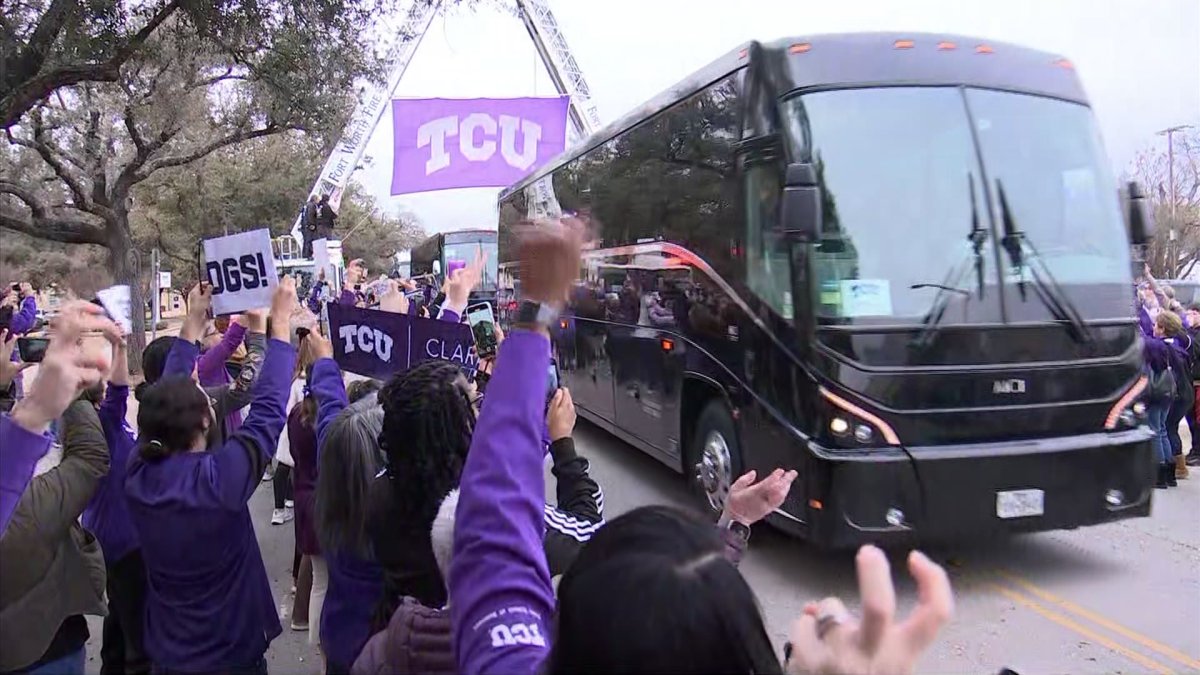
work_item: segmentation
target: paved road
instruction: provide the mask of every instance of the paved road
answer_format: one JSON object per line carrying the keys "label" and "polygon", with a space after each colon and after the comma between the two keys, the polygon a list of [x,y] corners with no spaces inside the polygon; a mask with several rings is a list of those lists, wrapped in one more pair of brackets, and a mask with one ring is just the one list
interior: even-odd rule
{"label": "paved road", "polygon": [[[928,552],[951,569],[957,600],[957,616],[919,666],[922,673],[994,673],[1004,665],[1022,673],[1145,673],[1200,672],[1200,475],[1173,490],[1156,492],[1153,517],[1081,530],[1030,535],[970,547],[934,549]],[[854,609],[856,590],[851,554],[825,555],[767,529],[756,531],[741,569],[758,595],[773,641],[781,647],[789,624],[805,602],[831,594],[842,595]],[[592,460],[594,476],[604,485],[608,518],[641,505],[660,503],[683,505],[689,503],[682,479],[651,459],[583,421],[576,435],[580,451]],[[270,527],[271,483],[263,483],[250,505],[272,585],[283,614],[289,614],[293,536],[291,525]],[[286,629],[274,643],[268,655],[273,673],[319,673],[319,656],[301,634]],[[92,620],[93,638],[89,645],[89,672],[98,672],[99,620]],[[913,589],[902,572],[899,601],[903,612],[913,602]],[[894,570],[903,570],[903,551],[892,554]]]}

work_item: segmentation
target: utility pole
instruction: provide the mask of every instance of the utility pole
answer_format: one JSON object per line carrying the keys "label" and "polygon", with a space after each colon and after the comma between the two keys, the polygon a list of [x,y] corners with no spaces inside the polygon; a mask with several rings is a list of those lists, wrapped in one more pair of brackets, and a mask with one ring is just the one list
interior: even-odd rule
{"label": "utility pole", "polygon": [[1176,230],[1176,215],[1177,201],[1174,171],[1173,134],[1191,128],[1191,125],[1177,125],[1158,131],[1156,135],[1165,135],[1167,139],[1168,153],[1168,187],[1170,203],[1169,210],[1171,221],[1169,229],[1168,250],[1169,261],[1174,271],[1174,264],[1179,256],[1172,254],[1172,249],[1175,245],[1178,234]]}
{"label": "utility pole", "polygon": [[157,338],[157,326],[160,320],[160,300],[161,296],[160,289],[160,260],[159,249],[153,248],[151,252],[152,278],[151,276],[152,300],[152,319],[151,342]]}

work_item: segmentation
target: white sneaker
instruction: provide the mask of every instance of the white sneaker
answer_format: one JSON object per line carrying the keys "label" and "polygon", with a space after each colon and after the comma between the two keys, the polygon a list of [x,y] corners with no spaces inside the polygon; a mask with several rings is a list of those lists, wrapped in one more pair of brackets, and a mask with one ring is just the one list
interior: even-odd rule
{"label": "white sneaker", "polygon": [[294,501],[290,499],[286,499],[284,504],[287,509],[294,509]]}
{"label": "white sneaker", "polygon": [[288,522],[293,520],[295,516],[293,507],[285,507],[283,511],[283,522]]}
{"label": "white sneaker", "polygon": [[274,509],[272,514],[271,521],[271,525],[281,525],[285,523],[288,518],[285,516],[287,509]]}

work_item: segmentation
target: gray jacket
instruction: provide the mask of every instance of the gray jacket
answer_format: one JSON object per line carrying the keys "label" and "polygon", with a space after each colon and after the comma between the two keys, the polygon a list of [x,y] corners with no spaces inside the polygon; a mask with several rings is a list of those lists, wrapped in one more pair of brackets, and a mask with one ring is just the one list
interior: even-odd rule
{"label": "gray jacket", "polygon": [[15,670],[29,665],[41,658],[65,618],[81,614],[104,616],[105,567],[100,547],[95,537],[81,526],[78,519],[108,469],[109,454],[97,412],[90,402],[77,401],[68,408],[62,419],[63,456],[60,465],[34,478],[19,500],[10,524],[0,539],[0,645],[0,671]]}

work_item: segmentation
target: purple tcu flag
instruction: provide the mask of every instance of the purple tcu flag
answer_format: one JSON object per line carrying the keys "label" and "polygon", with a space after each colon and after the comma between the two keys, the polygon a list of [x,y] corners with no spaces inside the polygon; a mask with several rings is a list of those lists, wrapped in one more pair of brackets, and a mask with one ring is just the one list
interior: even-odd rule
{"label": "purple tcu flag", "polygon": [[457,188],[507,186],[564,150],[568,104],[567,97],[553,98],[480,99],[396,99],[392,101],[394,144],[392,195]]}
{"label": "purple tcu flag", "polygon": [[474,370],[478,358],[471,350],[474,335],[466,324],[420,318],[377,310],[350,307],[331,302],[328,306],[328,315],[335,360],[343,370],[370,377],[384,379],[397,372],[404,371],[423,360],[442,359],[458,364],[465,370]]}

